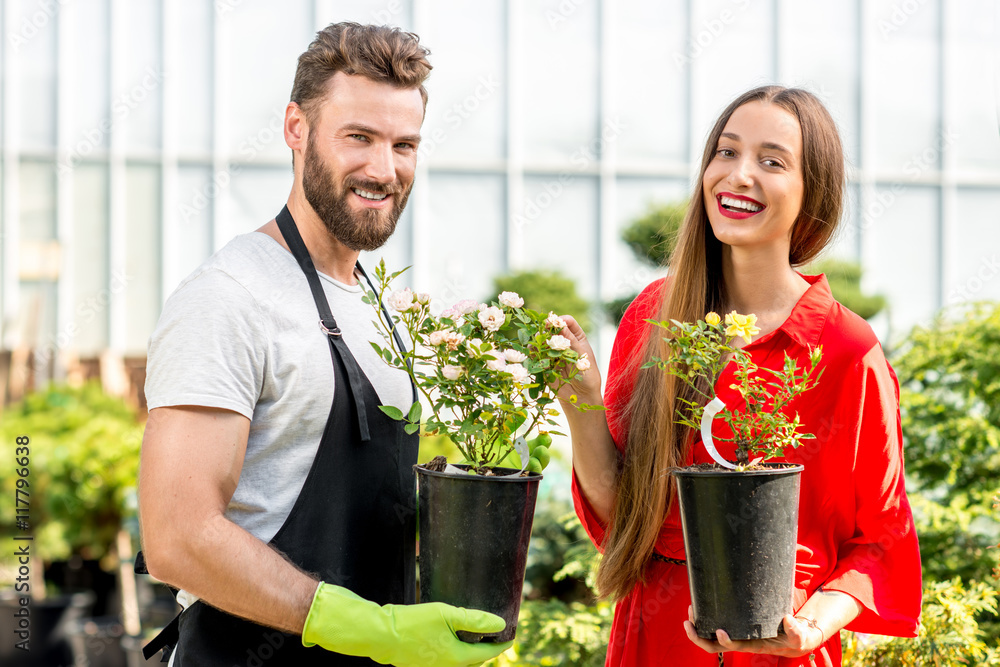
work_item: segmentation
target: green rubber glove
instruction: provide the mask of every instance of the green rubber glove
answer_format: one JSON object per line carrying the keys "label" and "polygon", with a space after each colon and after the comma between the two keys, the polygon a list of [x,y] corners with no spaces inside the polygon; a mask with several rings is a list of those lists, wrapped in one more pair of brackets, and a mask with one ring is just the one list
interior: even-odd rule
{"label": "green rubber glove", "polygon": [[497,656],[511,646],[513,642],[502,644],[489,643],[471,644],[459,640],[455,634],[456,629],[477,633],[499,632],[507,626],[501,617],[486,612],[461,608],[441,603],[381,606],[365,599],[342,587],[321,583],[316,590],[302,633],[302,643],[306,646],[318,645],[328,650],[348,655],[368,657],[381,664],[390,664],[399,667],[473,667]]}

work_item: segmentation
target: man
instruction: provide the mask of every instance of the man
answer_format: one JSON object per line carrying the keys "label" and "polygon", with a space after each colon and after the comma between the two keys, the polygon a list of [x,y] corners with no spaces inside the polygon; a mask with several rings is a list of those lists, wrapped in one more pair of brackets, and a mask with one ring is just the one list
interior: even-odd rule
{"label": "man", "polygon": [[188,277],[168,300],[150,343],[146,391],[150,412],[142,449],[139,495],[143,545],[149,574],[182,590],[177,597],[185,609],[154,647],[176,643],[170,662],[176,666],[245,664],[306,665],[473,665],[497,655],[509,645],[461,643],[454,631],[497,632],[505,626],[499,616],[440,604],[413,604],[415,569],[414,479],[417,442],[377,408],[380,403],[407,409],[416,395],[405,374],[382,363],[368,342],[378,338],[355,266],[360,251],[377,249],[391,236],[412,186],[427,94],[422,84],[431,68],[417,36],[388,28],[344,23],[327,26],[300,57],[284,124],[285,141],[293,152],[294,183],[284,211],[255,232],[237,237]]}

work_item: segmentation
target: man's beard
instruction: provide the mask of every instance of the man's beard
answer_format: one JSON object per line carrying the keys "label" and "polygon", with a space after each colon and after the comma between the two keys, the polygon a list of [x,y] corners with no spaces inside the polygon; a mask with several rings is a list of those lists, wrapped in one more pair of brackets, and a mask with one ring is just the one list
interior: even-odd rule
{"label": "man's beard", "polygon": [[[342,190],[337,189],[332,172],[316,153],[310,136],[308,148],[304,156],[303,189],[308,202],[325,225],[329,233],[342,244],[354,251],[371,251],[383,246],[394,232],[399,218],[406,204],[412,185],[404,190],[398,183],[388,185],[351,178],[346,179]],[[375,194],[387,194],[393,197],[392,207],[388,210],[370,209],[357,212],[351,209],[347,198],[354,196],[353,187]]]}

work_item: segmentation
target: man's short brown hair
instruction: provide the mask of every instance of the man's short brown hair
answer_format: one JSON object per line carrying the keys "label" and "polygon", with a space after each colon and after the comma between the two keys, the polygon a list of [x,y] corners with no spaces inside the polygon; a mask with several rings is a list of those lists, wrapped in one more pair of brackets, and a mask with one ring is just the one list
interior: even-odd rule
{"label": "man's short brown hair", "polygon": [[328,85],[334,74],[340,71],[352,75],[359,75],[378,82],[385,82],[400,88],[418,88],[426,110],[427,92],[423,84],[432,68],[427,59],[430,51],[419,43],[419,36],[393,27],[366,25],[350,22],[343,22],[330,25],[318,32],[315,39],[299,58],[290,100],[300,105],[308,121],[312,124],[319,103],[328,92]]}

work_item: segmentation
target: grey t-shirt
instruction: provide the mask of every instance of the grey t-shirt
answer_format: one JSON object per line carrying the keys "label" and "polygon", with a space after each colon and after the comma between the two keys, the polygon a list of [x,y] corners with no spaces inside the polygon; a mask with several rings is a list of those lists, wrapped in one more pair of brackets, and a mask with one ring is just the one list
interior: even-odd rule
{"label": "grey t-shirt", "polygon": [[[320,329],[317,310],[303,273],[291,254],[270,236],[256,232],[236,237],[183,281],[167,301],[149,345],[145,391],[150,410],[163,406],[195,405],[233,410],[251,419],[247,450],[238,485],[225,513],[228,518],[267,543],[284,522],[301,489],[320,442],[335,392],[332,360],[326,336]],[[373,307],[362,302],[362,285],[349,286],[320,273],[321,282],[344,339],[385,405],[393,405],[406,412],[413,400],[407,374],[388,366],[374,351],[368,341],[384,342],[371,322],[377,317]]]}

